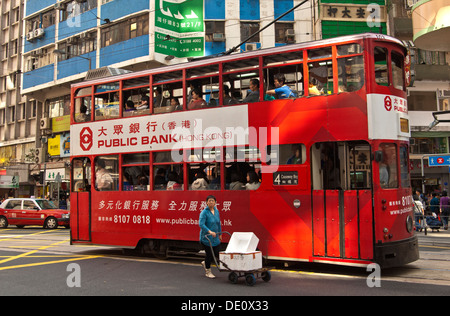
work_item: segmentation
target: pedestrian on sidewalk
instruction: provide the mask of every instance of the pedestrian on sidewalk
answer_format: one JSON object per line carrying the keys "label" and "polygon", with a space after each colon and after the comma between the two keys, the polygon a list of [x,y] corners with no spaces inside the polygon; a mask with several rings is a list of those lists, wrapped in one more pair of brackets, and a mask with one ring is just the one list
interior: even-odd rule
{"label": "pedestrian on sidewalk", "polygon": [[450,213],[450,200],[446,191],[444,191],[440,200],[441,215],[441,219],[444,227],[444,231],[448,229],[448,220]]}
{"label": "pedestrian on sidewalk", "polygon": [[[432,193],[432,198],[430,201],[430,212],[432,213],[434,212],[438,217],[440,214],[440,201],[437,193]],[[432,215],[430,214],[425,214],[428,215]]]}

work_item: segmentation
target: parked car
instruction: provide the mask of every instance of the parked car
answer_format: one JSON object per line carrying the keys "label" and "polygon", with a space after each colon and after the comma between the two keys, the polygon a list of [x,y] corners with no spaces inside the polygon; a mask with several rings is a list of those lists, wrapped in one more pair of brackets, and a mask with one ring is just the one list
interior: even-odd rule
{"label": "parked car", "polygon": [[69,229],[70,221],[70,211],[59,209],[50,201],[45,199],[23,198],[12,198],[4,201],[0,206],[0,228],[7,228],[9,224],[15,225],[19,228],[26,226],[37,225],[45,227],[43,228],[55,229],[60,225],[62,225]]}

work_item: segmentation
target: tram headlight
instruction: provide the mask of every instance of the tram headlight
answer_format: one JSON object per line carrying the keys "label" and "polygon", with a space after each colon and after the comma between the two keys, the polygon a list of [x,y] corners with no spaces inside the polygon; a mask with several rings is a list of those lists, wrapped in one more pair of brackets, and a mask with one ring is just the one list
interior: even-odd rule
{"label": "tram headlight", "polygon": [[410,232],[411,234],[413,227],[413,221],[412,216],[408,215],[406,219],[406,228],[409,234]]}

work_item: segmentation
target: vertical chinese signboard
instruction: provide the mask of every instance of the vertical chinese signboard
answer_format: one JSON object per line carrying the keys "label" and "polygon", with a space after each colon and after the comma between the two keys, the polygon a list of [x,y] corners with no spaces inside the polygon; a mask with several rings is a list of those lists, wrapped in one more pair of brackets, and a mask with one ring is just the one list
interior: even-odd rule
{"label": "vertical chinese signboard", "polygon": [[204,0],[156,0],[155,25],[155,52],[167,55],[171,55],[179,58],[204,56],[204,51],[205,43],[204,38],[205,34],[204,27]]}

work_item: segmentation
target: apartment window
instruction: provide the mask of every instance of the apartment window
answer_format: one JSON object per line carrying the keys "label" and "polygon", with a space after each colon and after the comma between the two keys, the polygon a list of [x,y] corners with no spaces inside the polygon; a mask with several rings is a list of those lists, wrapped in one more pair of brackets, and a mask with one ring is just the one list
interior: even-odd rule
{"label": "apartment window", "polygon": [[[245,22],[241,22],[241,41],[243,41],[253,34],[260,30],[260,25],[259,23]],[[257,34],[250,39],[249,42],[260,42],[260,36],[261,35]]]}
{"label": "apartment window", "polygon": [[97,7],[97,0],[92,0],[82,1],[77,0],[69,2],[66,5],[66,9],[60,11],[60,21],[64,21],[80,15]]}
{"label": "apartment window", "polygon": [[27,33],[32,31],[38,28],[46,28],[50,26],[55,24],[56,20],[56,11],[54,10],[50,10],[52,11],[49,11],[34,17],[29,20],[26,21],[26,31]]}
{"label": "apartment window", "polygon": [[12,106],[8,107],[9,111],[9,115],[10,113],[9,117],[10,121],[9,119],[9,123],[14,123],[15,121],[15,106]]}
{"label": "apartment window", "polygon": [[108,27],[102,29],[101,39],[102,43],[102,47],[106,47],[114,44],[147,34],[148,34],[149,30],[149,25],[148,14],[146,14],[141,16],[133,18],[127,20]]}
{"label": "apartment window", "polygon": [[275,42],[278,43],[295,43],[294,27],[294,23],[275,23]]}
{"label": "apartment window", "polygon": [[6,112],[5,108],[1,109],[0,110],[0,125],[4,125],[5,123],[5,116]]}
{"label": "apartment window", "polygon": [[63,97],[50,100],[49,105],[49,116],[50,118],[62,116],[71,114],[70,113],[70,96],[67,96]]}
{"label": "apartment window", "polygon": [[97,50],[97,46],[96,33],[94,32],[84,34],[79,37],[72,37],[67,41],[58,45],[58,51],[63,51],[63,54],[58,54],[58,61],[66,60],[74,57],[80,55],[86,54],[93,51]]}
{"label": "apartment window", "polygon": [[208,42],[220,41],[224,41],[225,27],[225,22],[223,21],[206,21],[205,24],[205,41]]}

